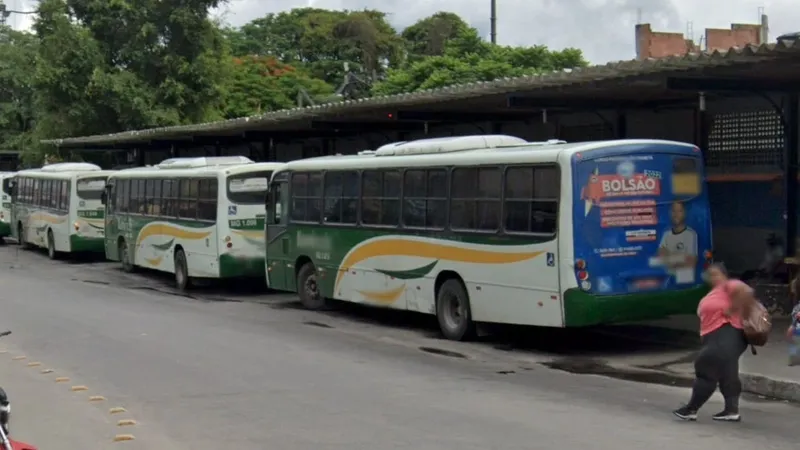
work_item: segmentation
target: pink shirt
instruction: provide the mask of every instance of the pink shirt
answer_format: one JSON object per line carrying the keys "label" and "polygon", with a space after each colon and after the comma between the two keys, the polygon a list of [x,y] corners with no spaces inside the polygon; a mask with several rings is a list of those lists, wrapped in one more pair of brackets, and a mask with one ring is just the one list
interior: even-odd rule
{"label": "pink shirt", "polygon": [[731,298],[729,293],[732,289],[746,284],[739,280],[730,280],[720,286],[714,288],[699,302],[697,313],[700,319],[700,335],[703,336],[716,330],[726,324],[730,324],[736,328],[743,329],[742,318],[737,315],[729,317],[725,316],[725,311],[731,307]]}

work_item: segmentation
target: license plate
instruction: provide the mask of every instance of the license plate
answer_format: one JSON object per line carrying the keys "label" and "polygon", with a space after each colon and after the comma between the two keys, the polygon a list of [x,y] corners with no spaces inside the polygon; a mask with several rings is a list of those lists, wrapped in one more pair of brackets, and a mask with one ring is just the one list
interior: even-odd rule
{"label": "license plate", "polygon": [[659,279],[655,278],[651,278],[649,279],[644,279],[638,280],[633,283],[634,288],[639,290],[654,289],[660,287],[661,283]]}

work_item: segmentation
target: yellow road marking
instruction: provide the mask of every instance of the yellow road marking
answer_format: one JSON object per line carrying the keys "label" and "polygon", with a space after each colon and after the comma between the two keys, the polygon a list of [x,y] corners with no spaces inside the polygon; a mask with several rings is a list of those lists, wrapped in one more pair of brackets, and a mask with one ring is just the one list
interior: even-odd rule
{"label": "yellow road marking", "polygon": [[71,390],[74,392],[83,391],[87,391],[88,389],[88,387],[79,385],[80,386],[72,386]]}
{"label": "yellow road marking", "polygon": [[136,425],[136,421],[131,419],[122,419],[124,420],[120,420],[117,422],[117,426],[129,426]]}
{"label": "yellow road marking", "polygon": [[70,379],[67,377],[59,377],[55,379],[56,384],[57,383],[68,382]]}
{"label": "yellow road marking", "polygon": [[26,359],[26,356],[16,356],[11,359],[16,361],[18,360],[22,360]]}
{"label": "yellow road marking", "polygon": [[130,441],[135,439],[133,435],[129,434],[119,434],[114,437],[113,441],[115,442]]}
{"label": "yellow road marking", "polygon": [[101,396],[90,396],[89,401],[91,402],[104,401],[105,399],[105,397]]}
{"label": "yellow road marking", "polygon": [[41,363],[39,362],[31,362],[26,365],[29,367],[36,367],[41,366]]}
{"label": "yellow road marking", "polygon": [[48,374],[53,372],[53,370],[51,369],[45,369],[41,370],[41,373],[44,374]]}
{"label": "yellow road marking", "polygon": [[109,414],[116,414],[126,412],[126,409],[122,407],[114,407],[109,410]]}

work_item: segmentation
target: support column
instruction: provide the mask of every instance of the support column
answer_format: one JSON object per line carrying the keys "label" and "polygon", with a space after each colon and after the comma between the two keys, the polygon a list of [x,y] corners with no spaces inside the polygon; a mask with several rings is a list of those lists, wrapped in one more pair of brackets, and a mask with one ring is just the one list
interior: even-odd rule
{"label": "support column", "polygon": [[707,111],[705,94],[701,92],[699,95],[698,107],[695,113],[695,145],[701,150],[704,166],[707,162],[708,152],[708,144],[710,132],[711,118]]}
{"label": "support column", "polygon": [[785,226],[786,248],[786,257],[796,257],[796,242],[798,218],[798,154],[800,150],[800,136],[799,132],[800,124],[800,95],[793,93],[787,96],[787,106],[784,114],[785,122],[787,126],[785,140],[784,164],[785,168],[785,207],[786,217]]}
{"label": "support column", "polygon": [[616,135],[617,139],[626,139],[628,136],[628,126],[627,115],[621,111],[617,113],[616,128]]}

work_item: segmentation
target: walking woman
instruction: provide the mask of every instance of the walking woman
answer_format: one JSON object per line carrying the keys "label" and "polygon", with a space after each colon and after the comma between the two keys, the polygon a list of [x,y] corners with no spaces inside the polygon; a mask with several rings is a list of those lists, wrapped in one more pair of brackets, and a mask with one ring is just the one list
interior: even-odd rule
{"label": "walking woman", "polygon": [[699,302],[698,311],[702,347],[695,361],[695,378],[691,398],[688,404],[674,411],[674,415],[684,420],[695,421],[700,408],[708,401],[718,386],[724,398],[725,407],[722,412],[715,414],[712,418],[719,421],[740,421],[739,400],[742,388],[739,376],[739,359],[748,346],[743,329],[743,314],[750,310],[748,306],[754,299],[752,288],[741,281],[728,278],[724,265],[716,264],[707,269],[706,276],[713,289]]}

